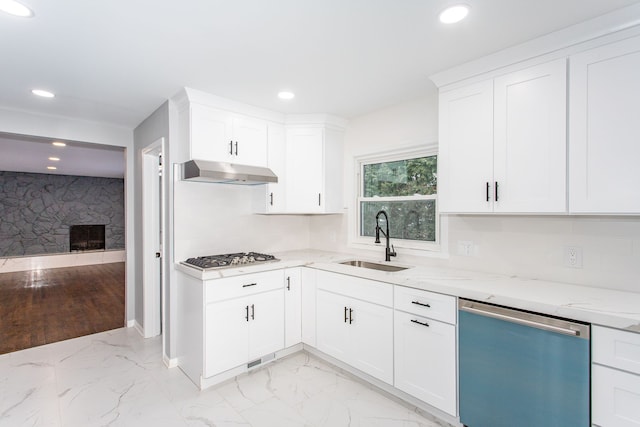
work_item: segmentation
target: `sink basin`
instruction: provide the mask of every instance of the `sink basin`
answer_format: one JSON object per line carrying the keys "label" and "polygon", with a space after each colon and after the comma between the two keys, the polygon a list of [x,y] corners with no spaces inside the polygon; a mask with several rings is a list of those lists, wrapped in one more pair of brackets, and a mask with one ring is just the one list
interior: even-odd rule
{"label": "sink basin", "polygon": [[345,261],[340,263],[340,264],[358,267],[372,269],[382,271],[391,272],[395,272],[405,270],[409,267],[403,267],[386,264],[383,264],[366,261],[360,260],[351,260],[349,261]]}

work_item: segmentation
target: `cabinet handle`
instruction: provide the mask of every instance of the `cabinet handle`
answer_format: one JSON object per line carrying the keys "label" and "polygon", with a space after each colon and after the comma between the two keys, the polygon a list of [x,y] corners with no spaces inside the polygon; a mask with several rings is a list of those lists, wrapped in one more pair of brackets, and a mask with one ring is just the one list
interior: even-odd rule
{"label": "cabinet handle", "polygon": [[321,193],[319,193],[318,196],[318,206],[321,206]]}
{"label": "cabinet handle", "polygon": [[238,153],[238,143],[236,140],[235,145],[235,154],[237,157]]}
{"label": "cabinet handle", "polygon": [[347,312],[348,308],[346,307],[344,307],[344,322],[346,323],[348,319],[347,314]]}
{"label": "cabinet handle", "polygon": [[229,146],[230,144],[230,155],[233,155],[233,141],[230,141]]}
{"label": "cabinet handle", "polygon": [[495,202],[498,202],[498,183],[496,180],[495,185]]}
{"label": "cabinet handle", "polygon": [[246,312],[245,318],[248,323],[249,319],[249,307],[248,304],[245,308]]}
{"label": "cabinet handle", "polygon": [[251,306],[251,319],[254,320],[255,320],[255,307],[253,303]]}
{"label": "cabinet handle", "polygon": [[352,318],[353,309],[349,308],[349,324],[352,324],[353,322],[353,316]]}
{"label": "cabinet handle", "polygon": [[290,290],[290,277],[287,277],[287,290],[291,291]]}
{"label": "cabinet handle", "polygon": [[413,301],[410,303],[417,305],[429,308],[432,307],[427,303],[422,303],[418,301]]}
{"label": "cabinet handle", "polygon": [[241,286],[244,288],[254,286],[258,285],[256,284],[258,283],[251,283],[249,284],[245,284]]}
{"label": "cabinet handle", "polygon": [[486,182],[486,201],[489,202],[489,194],[490,186],[489,182]]}
{"label": "cabinet handle", "polygon": [[273,192],[271,192],[270,195],[270,205],[273,206],[273,202],[274,198]]}
{"label": "cabinet handle", "polygon": [[430,325],[428,323],[424,322],[424,323],[417,320],[411,319],[411,322],[414,323],[424,326],[429,327]]}

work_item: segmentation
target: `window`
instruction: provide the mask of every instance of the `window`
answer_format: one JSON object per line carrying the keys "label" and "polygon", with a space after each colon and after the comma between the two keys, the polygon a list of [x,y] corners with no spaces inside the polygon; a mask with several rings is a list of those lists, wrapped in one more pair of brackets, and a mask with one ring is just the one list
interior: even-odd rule
{"label": "window", "polygon": [[[358,215],[358,242],[372,244],[375,236],[376,214],[383,209],[389,217],[390,236],[395,246],[419,249],[437,249],[439,240],[437,201],[437,156],[435,150],[425,151],[424,150],[359,160],[359,195],[357,203]],[[379,220],[380,227],[386,228],[385,220],[382,215]]]}

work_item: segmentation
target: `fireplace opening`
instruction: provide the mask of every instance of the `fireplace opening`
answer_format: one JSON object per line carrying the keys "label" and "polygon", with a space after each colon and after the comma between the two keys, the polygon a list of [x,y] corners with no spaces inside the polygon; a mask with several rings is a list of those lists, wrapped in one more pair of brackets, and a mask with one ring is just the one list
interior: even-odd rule
{"label": "fireplace opening", "polygon": [[105,225],[72,225],[70,228],[70,252],[96,250],[105,250]]}

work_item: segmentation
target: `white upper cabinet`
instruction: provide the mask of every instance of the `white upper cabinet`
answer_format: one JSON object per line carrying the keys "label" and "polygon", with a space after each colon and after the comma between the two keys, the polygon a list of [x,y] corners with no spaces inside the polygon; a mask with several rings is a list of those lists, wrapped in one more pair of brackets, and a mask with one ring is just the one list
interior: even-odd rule
{"label": "white upper cabinet", "polygon": [[285,211],[286,207],[286,148],[285,129],[284,125],[273,123],[269,123],[267,127],[267,138],[268,142],[267,161],[267,165],[274,173],[278,179],[278,183],[270,183],[263,186],[257,186],[254,195],[254,211],[257,213],[281,213]]}
{"label": "white upper cabinet", "polygon": [[324,172],[323,152],[324,148],[324,130],[319,128],[301,129],[287,129],[286,157],[287,161],[287,174],[291,179],[287,180],[286,190],[287,196],[287,210],[291,212],[314,213],[322,212],[323,208],[322,202]]}
{"label": "white upper cabinet", "polygon": [[640,37],[633,37],[570,56],[570,128],[569,151],[570,191],[569,210],[573,213],[599,213],[640,214],[640,168],[637,163],[640,158],[640,119],[639,108],[640,88]]}
{"label": "white upper cabinet", "polygon": [[566,212],[566,59],[561,59],[496,78],[494,82],[494,212],[532,212],[551,213]]}
{"label": "white upper cabinet", "polygon": [[439,202],[441,212],[478,213],[561,213],[566,211],[566,59],[561,59],[504,75],[497,78],[442,92],[440,98]]}
{"label": "white upper cabinet", "polygon": [[220,161],[257,166],[267,166],[267,122],[262,120],[231,113],[195,103],[189,106],[190,114],[189,120],[190,130],[190,136],[191,158],[202,160]]}
{"label": "white upper cabinet", "polygon": [[489,185],[493,185],[493,175],[492,171],[493,159],[493,81],[487,81],[465,87],[441,93],[439,104],[439,122],[438,193],[439,208],[441,212],[490,212],[492,208],[490,201]]}

